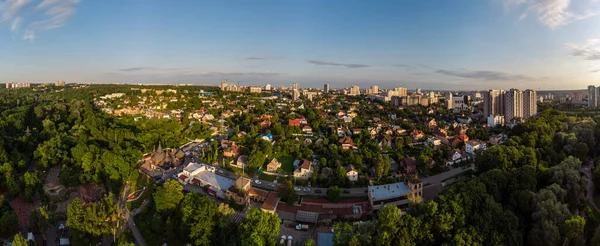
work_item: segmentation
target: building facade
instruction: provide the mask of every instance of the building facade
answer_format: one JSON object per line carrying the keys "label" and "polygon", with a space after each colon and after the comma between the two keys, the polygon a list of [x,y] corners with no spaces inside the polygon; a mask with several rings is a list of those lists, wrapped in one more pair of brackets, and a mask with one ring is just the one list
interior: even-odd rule
{"label": "building facade", "polygon": [[589,85],[588,88],[588,107],[594,108],[598,106],[598,102],[597,93],[596,87],[593,85]]}
{"label": "building facade", "polygon": [[537,99],[536,93],[535,91],[528,89],[523,94],[523,117],[525,120],[530,118],[537,114],[537,102],[536,97]]}
{"label": "building facade", "polygon": [[514,120],[519,118],[523,119],[523,92],[517,89],[511,89],[510,91],[506,92],[505,97],[506,100],[505,105],[505,122],[510,122]]}
{"label": "building facade", "polygon": [[490,90],[485,92],[484,93],[484,99],[483,108],[484,114],[486,117],[492,115],[503,115],[505,114],[504,109],[505,109],[504,105],[505,101],[505,92],[502,90]]}

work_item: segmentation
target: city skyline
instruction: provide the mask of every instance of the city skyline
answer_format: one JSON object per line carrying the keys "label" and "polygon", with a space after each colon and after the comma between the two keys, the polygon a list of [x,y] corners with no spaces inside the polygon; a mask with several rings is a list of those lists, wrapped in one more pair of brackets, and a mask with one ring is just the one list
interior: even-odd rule
{"label": "city skyline", "polygon": [[349,1],[345,3],[310,1],[280,3],[271,1],[252,3],[242,1],[218,2],[188,2],[132,1],[126,3],[115,1],[44,0],[0,0],[0,45],[4,46],[0,53],[0,82],[52,82],[57,80],[86,83],[118,83],[203,84],[218,85],[221,80],[242,81],[242,85],[261,85],[268,84],[289,86],[296,82],[304,87],[323,88],[323,84],[329,84],[331,88],[344,88],[355,84],[365,89],[377,84],[382,90],[398,87],[446,90],[522,89],[547,90],[583,89],[600,82],[600,0],[570,1],[566,0],[540,1],[493,0],[464,3],[393,2],[385,1],[375,3]]}

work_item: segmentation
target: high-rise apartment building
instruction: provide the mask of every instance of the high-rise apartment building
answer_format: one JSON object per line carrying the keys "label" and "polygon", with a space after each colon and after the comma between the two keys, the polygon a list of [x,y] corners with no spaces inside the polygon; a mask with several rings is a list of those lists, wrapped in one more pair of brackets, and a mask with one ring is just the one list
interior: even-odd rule
{"label": "high-rise apartment building", "polygon": [[226,91],[227,85],[228,87],[228,82],[224,81],[221,81],[220,83],[220,87],[222,91]]}
{"label": "high-rise apartment building", "polygon": [[452,92],[449,92],[446,98],[446,109],[452,109],[453,105],[453,96]]}
{"label": "high-rise apartment building", "polygon": [[593,85],[589,85],[588,88],[588,107],[593,108],[597,107],[598,105],[597,91],[595,86]]}
{"label": "high-rise apartment building", "polygon": [[371,86],[368,90],[367,88],[366,94],[370,95],[374,95],[379,94],[379,90],[377,85],[375,85]]}
{"label": "high-rise apartment building", "polygon": [[528,119],[536,114],[537,114],[537,99],[536,92],[533,90],[527,89],[523,94],[523,119]]}
{"label": "high-rise apartment building", "polygon": [[300,95],[300,93],[298,89],[293,89],[292,92],[292,100],[294,100],[294,101],[299,99]]}
{"label": "high-rise apartment building", "polygon": [[483,106],[484,116],[497,115],[503,115],[506,113],[504,112],[505,106],[504,108],[505,100],[505,92],[502,90],[490,90],[484,92],[484,101]]}
{"label": "high-rise apartment building", "polygon": [[351,89],[350,87],[349,95],[360,95],[360,87],[357,85],[352,85]]}
{"label": "high-rise apartment building", "polygon": [[329,85],[329,84],[324,84],[324,93],[329,93],[329,88],[330,90]]}
{"label": "high-rise apartment building", "polygon": [[264,90],[269,91],[273,88],[272,87],[271,84],[267,84],[264,86]]}
{"label": "high-rise apartment building", "polygon": [[506,91],[505,98],[506,99],[505,106],[505,122],[510,122],[515,119],[519,118],[523,118],[523,107],[524,103],[523,98],[523,92],[517,89],[512,89],[507,92]]}
{"label": "high-rise apartment building", "polygon": [[293,83],[292,86],[292,90],[296,90],[299,89],[298,84],[299,83]]}

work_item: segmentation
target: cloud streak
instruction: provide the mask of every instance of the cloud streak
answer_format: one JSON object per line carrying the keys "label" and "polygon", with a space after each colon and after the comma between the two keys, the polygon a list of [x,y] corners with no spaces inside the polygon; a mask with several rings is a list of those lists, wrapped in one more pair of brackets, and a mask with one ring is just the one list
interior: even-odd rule
{"label": "cloud streak", "polygon": [[37,36],[35,32],[50,30],[64,26],[68,21],[76,12],[76,7],[80,0],[43,0],[36,5],[30,0],[6,0],[0,3],[0,23],[6,22],[10,22],[10,30],[14,35],[21,33],[21,27],[25,28],[20,39],[31,41],[35,40]]}
{"label": "cloud streak", "polygon": [[477,79],[489,81],[508,81],[506,80],[514,81],[533,80],[534,78],[528,76],[522,75],[508,74],[508,73],[493,71],[488,71],[482,70],[478,71],[460,70],[449,70],[439,69],[434,72],[436,73],[455,77],[473,79]]}
{"label": "cloud streak", "polygon": [[591,61],[600,60],[600,39],[588,39],[585,44],[581,45],[571,44],[566,44],[564,47],[570,51],[571,56],[582,58],[585,60]]}
{"label": "cloud streak", "polygon": [[[537,20],[541,23],[553,29],[566,25],[575,21],[586,19],[594,16],[600,14],[600,10],[595,2],[598,2],[586,0],[577,2],[569,0],[505,0],[505,8],[511,9],[509,8],[516,6],[521,6],[523,11],[518,20],[522,20],[528,17],[530,13],[537,15]],[[577,11],[577,9],[583,9],[586,11]]]}
{"label": "cloud streak", "polygon": [[343,63],[330,62],[318,60],[309,60],[306,62],[317,65],[330,66],[339,66],[349,68],[364,68],[371,67],[370,65],[362,64]]}

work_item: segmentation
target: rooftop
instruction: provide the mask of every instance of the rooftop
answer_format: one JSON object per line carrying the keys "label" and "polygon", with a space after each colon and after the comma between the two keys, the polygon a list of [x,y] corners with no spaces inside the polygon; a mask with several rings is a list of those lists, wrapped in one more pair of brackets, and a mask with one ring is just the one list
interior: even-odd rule
{"label": "rooftop", "polygon": [[199,180],[204,184],[208,184],[222,190],[226,190],[230,188],[234,183],[234,180],[217,175],[215,173],[208,171],[203,171],[205,172],[201,172],[194,177],[195,178]]}
{"label": "rooftop", "polygon": [[405,195],[409,192],[409,187],[401,181],[397,183],[389,184],[385,185],[373,186],[369,186],[368,189],[369,194],[373,200],[384,200],[399,197]]}

